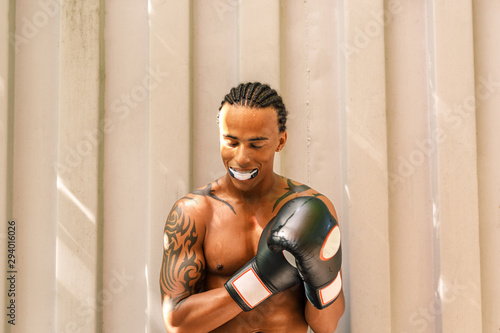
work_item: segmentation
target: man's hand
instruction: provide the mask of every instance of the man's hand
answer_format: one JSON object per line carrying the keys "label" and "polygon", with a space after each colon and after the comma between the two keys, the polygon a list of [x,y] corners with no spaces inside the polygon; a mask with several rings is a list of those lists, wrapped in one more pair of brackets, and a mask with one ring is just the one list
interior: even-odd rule
{"label": "man's hand", "polygon": [[239,306],[245,311],[249,311],[274,294],[287,289],[301,282],[297,269],[286,260],[282,253],[276,253],[270,250],[267,244],[269,231],[276,219],[272,219],[268,224],[262,233],[259,241],[257,253],[253,259],[252,259],[234,274],[225,284],[226,289]]}
{"label": "man's hand", "polygon": [[282,207],[277,215],[269,233],[268,244],[269,248],[280,254],[284,254],[293,265],[294,261],[298,270],[304,282],[307,298],[317,309],[322,309],[332,304],[339,295],[342,289],[342,284],[340,271],[341,263],[340,229],[337,222],[324,202],[315,197],[300,197],[291,200]]}

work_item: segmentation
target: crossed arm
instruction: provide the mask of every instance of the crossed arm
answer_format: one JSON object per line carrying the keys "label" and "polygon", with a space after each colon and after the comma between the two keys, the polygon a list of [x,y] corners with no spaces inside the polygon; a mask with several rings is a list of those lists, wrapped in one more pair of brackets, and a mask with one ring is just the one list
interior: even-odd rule
{"label": "crossed arm", "polygon": [[[310,302],[306,302],[305,314],[306,320],[315,333],[331,333],[335,332],[339,321],[345,310],[345,301],[344,294],[342,289],[336,300],[329,306],[321,310],[316,309]],[[322,201],[326,204],[330,212],[338,222],[338,219],[335,208],[331,201],[327,197],[321,196]],[[342,278],[342,270],[340,273]]]}
{"label": "crossed arm", "polygon": [[[164,232],[164,251],[160,277],[160,282],[164,322],[168,332],[205,332],[213,330],[237,316],[242,310],[233,300],[224,287],[203,291],[206,264],[202,245],[204,241],[205,227],[203,217],[196,208],[197,202],[191,199],[181,199],[173,207],[166,221]],[[315,333],[334,332],[338,321],[343,314],[345,305],[342,291],[336,301],[330,306],[322,310],[315,309],[310,302],[306,302],[305,311],[305,318]]]}

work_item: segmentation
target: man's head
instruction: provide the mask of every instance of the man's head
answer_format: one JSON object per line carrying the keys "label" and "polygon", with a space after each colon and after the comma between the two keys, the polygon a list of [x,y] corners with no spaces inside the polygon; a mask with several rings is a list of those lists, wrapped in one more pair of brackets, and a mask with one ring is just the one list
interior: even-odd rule
{"label": "man's head", "polygon": [[261,188],[265,187],[274,181],[273,163],[275,153],[281,151],[287,141],[286,122],[286,111],[281,98],[269,86],[258,83],[249,83],[233,88],[221,104],[218,117],[219,123],[221,150],[222,159],[232,183],[237,188],[244,191],[258,188],[259,183]]}
{"label": "man's head", "polygon": [[259,109],[260,108],[264,108],[271,107],[275,109],[277,113],[278,123],[278,128],[280,133],[286,131],[287,111],[281,97],[280,97],[276,91],[266,84],[262,84],[259,82],[251,82],[247,83],[242,83],[232,89],[224,98],[219,109],[218,118],[220,115],[220,111],[226,103],[233,105],[246,106]]}

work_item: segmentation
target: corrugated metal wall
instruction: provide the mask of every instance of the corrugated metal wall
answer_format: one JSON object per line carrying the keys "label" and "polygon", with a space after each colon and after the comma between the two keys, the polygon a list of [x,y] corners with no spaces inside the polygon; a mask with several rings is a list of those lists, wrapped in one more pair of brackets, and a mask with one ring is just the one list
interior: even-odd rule
{"label": "corrugated metal wall", "polygon": [[0,225],[0,266],[5,275],[0,292],[4,302],[1,324],[6,332],[163,332],[158,282],[164,221],[173,202],[192,188],[201,186],[224,173],[218,149],[217,109],[224,94],[240,81],[261,80],[279,89],[289,110],[289,141],[276,161],[276,169],[285,176],[307,183],[334,201],[343,227],[345,288],[347,307],[338,332],[496,332],[500,331],[500,100],[500,2],[495,0],[381,0],[321,1],[211,0],[173,1],[51,0],[29,1],[0,0]]}

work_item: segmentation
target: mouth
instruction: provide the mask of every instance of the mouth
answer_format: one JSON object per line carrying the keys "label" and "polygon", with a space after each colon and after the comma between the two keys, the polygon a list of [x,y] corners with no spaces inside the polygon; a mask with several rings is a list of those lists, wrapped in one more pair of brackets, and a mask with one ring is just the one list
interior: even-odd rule
{"label": "mouth", "polygon": [[238,180],[243,181],[255,178],[256,177],[258,173],[258,169],[254,169],[249,171],[237,171],[234,169],[230,167],[229,168],[229,173],[231,176],[232,177]]}

